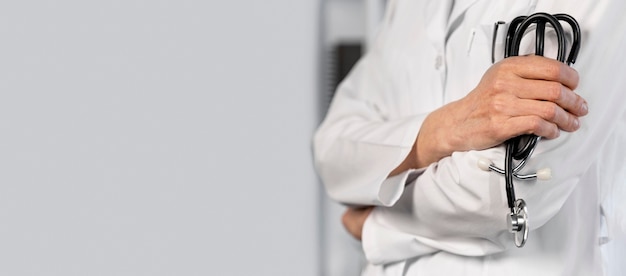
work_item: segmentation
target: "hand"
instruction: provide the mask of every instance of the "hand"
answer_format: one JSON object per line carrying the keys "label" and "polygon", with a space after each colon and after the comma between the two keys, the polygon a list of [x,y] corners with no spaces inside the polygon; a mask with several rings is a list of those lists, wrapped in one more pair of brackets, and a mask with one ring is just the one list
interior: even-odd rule
{"label": "hand", "polygon": [[421,128],[412,151],[403,164],[396,168],[392,174],[411,168],[421,168],[452,154],[456,151],[479,150],[496,146],[511,138],[524,134],[533,134],[550,139],[558,137],[561,131],[574,132],[581,126],[578,117],[587,115],[587,105],[585,100],[572,91],[578,86],[579,76],[575,70],[562,63],[555,60],[538,56],[522,56],[507,58],[491,67],[484,75],[477,87],[463,98],[437,109],[426,118]]}
{"label": "hand", "polygon": [[344,213],[342,217],[342,222],[347,231],[357,240],[361,240],[362,236],[362,231],[365,221],[373,209],[373,206],[369,206],[367,207],[349,207]]}

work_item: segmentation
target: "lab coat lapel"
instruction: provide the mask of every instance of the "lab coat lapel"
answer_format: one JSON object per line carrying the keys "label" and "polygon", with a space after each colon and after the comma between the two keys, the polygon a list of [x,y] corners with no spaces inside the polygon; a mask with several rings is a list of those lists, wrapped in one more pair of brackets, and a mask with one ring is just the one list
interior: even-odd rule
{"label": "lab coat lapel", "polygon": [[457,26],[456,21],[459,20],[462,15],[466,12],[468,8],[472,6],[477,0],[454,0],[454,5],[450,14],[448,21],[447,22],[446,33],[448,36],[450,32],[454,31],[455,26]]}
{"label": "lab coat lapel", "polygon": [[458,24],[455,24],[456,21],[461,19],[462,15],[478,0],[432,0],[427,2],[426,7],[424,10],[424,16],[427,25],[426,29],[430,40],[437,49],[443,49],[445,44],[446,39]]}
{"label": "lab coat lapel", "polygon": [[446,31],[448,19],[448,16],[452,7],[453,0],[431,0],[427,2],[426,6],[423,10],[425,20],[426,24],[426,31],[428,35],[429,40],[433,45],[437,49],[443,49],[445,44]]}

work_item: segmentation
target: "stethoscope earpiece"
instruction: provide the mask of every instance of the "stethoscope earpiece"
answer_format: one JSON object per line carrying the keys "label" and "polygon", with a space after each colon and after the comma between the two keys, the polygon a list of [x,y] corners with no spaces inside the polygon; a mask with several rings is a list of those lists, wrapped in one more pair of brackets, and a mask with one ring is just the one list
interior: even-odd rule
{"label": "stethoscope earpiece", "polygon": [[551,179],[552,175],[552,172],[550,168],[545,168],[541,169],[536,172],[536,176],[538,180],[546,181]]}
{"label": "stethoscope earpiece", "polygon": [[[539,169],[536,173],[532,174],[520,174],[516,171],[522,169],[517,167],[514,170],[513,177],[519,180],[529,180],[536,179],[541,181],[545,181],[550,180],[552,176],[552,172],[550,168],[545,168]],[[487,158],[481,157],[477,162],[477,166],[484,171],[492,171],[504,175],[506,171],[496,166]]]}

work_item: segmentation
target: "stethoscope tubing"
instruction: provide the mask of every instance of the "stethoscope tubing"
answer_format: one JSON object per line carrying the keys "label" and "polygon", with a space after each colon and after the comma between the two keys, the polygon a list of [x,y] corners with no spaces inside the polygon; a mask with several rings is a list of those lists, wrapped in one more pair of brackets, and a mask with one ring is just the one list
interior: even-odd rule
{"label": "stethoscope tubing", "polygon": [[[551,14],[540,12],[527,16],[519,16],[512,20],[507,31],[504,57],[518,56],[521,42],[526,30],[535,23],[535,55],[544,56],[545,32],[546,24],[550,25],[555,30],[558,45],[556,60],[570,65],[575,63],[580,47],[580,28],[578,23],[572,16],[565,14]],[[504,164],[504,169],[499,168],[492,164],[488,164],[488,169],[504,175],[507,198],[507,204],[511,212],[509,216],[512,226],[511,230],[515,235],[515,246],[522,247],[528,238],[528,216],[524,199],[516,199],[513,178],[524,180],[537,178],[540,173],[524,175],[518,173],[526,164],[528,159],[532,154],[541,137],[534,135],[523,135],[509,139],[505,142],[506,148]],[[569,55],[566,58],[566,36],[561,21],[568,23],[572,31],[572,43]],[[505,22],[498,21],[494,29],[494,43],[498,25]],[[519,161],[515,166],[513,159]],[[492,60],[495,59],[492,53]]]}

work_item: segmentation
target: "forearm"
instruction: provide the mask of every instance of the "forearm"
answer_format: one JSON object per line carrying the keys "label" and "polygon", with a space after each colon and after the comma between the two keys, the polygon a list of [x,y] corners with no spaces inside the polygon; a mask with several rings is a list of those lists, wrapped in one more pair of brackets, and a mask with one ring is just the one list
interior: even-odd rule
{"label": "forearm", "polygon": [[[477,160],[484,157],[491,159],[498,164],[504,155],[502,149],[492,149],[485,151],[461,152],[453,154],[430,166],[405,190],[403,195],[394,206],[385,208],[379,207],[372,213],[363,231],[363,241],[366,254],[371,261],[377,263],[391,262],[432,253],[431,251],[445,251],[455,254],[469,256],[478,256],[487,255],[502,251],[513,246],[505,218],[508,211],[503,178],[497,174],[483,171],[476,167]],[[584,163],[573,166],[576,171],[571,174],[563,172],[562,166],[554,167],[561,174],[549,183],[519,183],[515,186],[519,198],[524,198],[532,209],[532,231],[540,227],[556,214],[578,182],[578,175],[585,172]],[[555,158],[545,158],[545,154],[537,154],[536,158],[527,166],[532,170],[539,166],[545,165],[544,160],[554,162]],[[379,233],[386,233],[403,242],[390,240]],[[390,252],[399,252],[404,252],[395,259],[389,257]]]}
{"label": "forearm", "polygon": [[507,59],[489,68],[477,86],[463,98],[440,107],[429,114],[422,124],[411,151],[404,160],[392,173],[397,173],[410,168],[422,168],[449,156],[454,152],[487,149],[501,144],[508,139],[524,134],[530,134],[550,138],[558,137],[561,131],[574,132],[580,127],[579,117],[588,113],[586,101],[572,90],[578,86],[578,73],[560,62],[542,57],[516,57]]}
{"label": "forearm", "polygon": [[[479,170],[476,164],[480,158],[488,158],[500,167],[505,153],[501,147],[487,150],[455,153],[432,165],[407,187],[403,195],[393,207],[376,209],[369,218],[363,231],[363,241],[366,254],[371,261],[377,263],[385,263],[428,254],[428,248],[469,256],[492,254],[504,250],[513,244],[507,228],[505,217],[507,210],[503,177],[495,173]],[[550,167],[554,173],[550,181],[516,182],[516,193],[518,198],[523,198],[531,209],[532,217],[531,232],[541,227],[556,215],[577,185],[596,185],[596,183],[579,183],[581,175],[585,174],[597,153],[604,145],[608,135],[603,135],[604,130],[613,128],[620,122],[610,118],[624,110],[618,103],[595,97],[592,103],[603,105],[605,109],[594,112],[588,117],[589,123],[583,124],[583,128],[576,133],[564,135],[557,139],[541,141],[526,167],[525,172],[533,172],[540,168]],[[394,240],[379,236],[382,232],[395,236]],[[615,90],[607,92],[607,97],[618,98]],[[395,252],[395,258],[390,258],[389,252]]]}
{"label": "forearm", "polygon": [[426,116],[416,137],[410,152],[398,167],[396,167],[390,174],[391,177],[409,169],[416,169],[425,168],[429,165],[438,161],[445,157],[449,156],[456,150],[451,144],[451,137],[446,137],[441,131],[437,131],[437,128],[442,126],[441,122],[446,120],[445,112],[449,107],[446,107],[435,110]]}
{"label": "forearm", "polygon": [[345,121],[329,122],[318,130],[314,140],[314,152],[316,168],[331,198],[343,203],[358,205],[380,205],[389,206],[394,204],[404,189],[408,175],[397,177],[389,177],[391,171],[400,164],[410,151],[416,134],[423,117],[419,116],[377,123],[359,122],[352,122],[353,126],[344,126]]}

